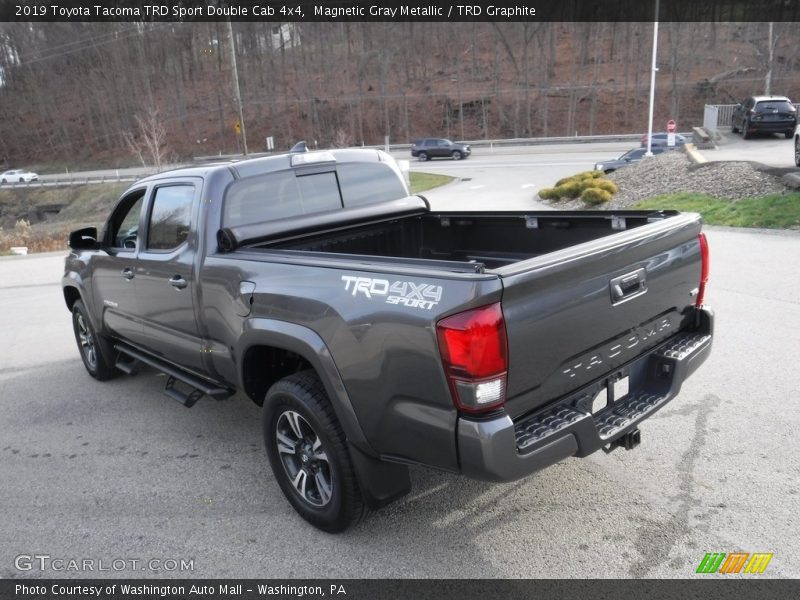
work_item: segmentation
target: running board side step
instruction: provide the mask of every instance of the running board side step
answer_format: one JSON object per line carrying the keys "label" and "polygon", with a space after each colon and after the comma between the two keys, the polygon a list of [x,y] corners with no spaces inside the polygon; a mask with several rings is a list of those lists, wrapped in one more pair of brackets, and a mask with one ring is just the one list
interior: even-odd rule
{"label": "running board side step", "polygon": [[[204,394],[218,400],[223,400],[233,395],[235,391],[225,387],[216,387],[213,383],[204,380],[137,350],[121,344],[115,344],[114,349],[134,360],[148,365],[164,373],[168,376],[165,386],[164,393],[187,407],[193,406]],[[192,388],[188,393],[176,387],[178,381]]]}

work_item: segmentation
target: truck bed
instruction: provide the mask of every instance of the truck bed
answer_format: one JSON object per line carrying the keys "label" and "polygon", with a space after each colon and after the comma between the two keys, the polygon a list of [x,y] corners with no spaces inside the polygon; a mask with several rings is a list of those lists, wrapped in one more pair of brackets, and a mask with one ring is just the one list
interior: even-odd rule
{"label": "truck bed", "polygon": [[[507,411],[516,418],[597,379],[691,326],[694,313],[693,289],[698,285],[700,271],[699,216],[673,212],[605,211],[554,212],[528,213],[422,213],[352,224],[334,223],[285,235],[247,245],[256,260],[260,251],[278,261],[292,256],[312,264],[326,264],[345,269],[355,262],[380,271],[411,267],[420,275],[436,278],[442,272],[495,274],[501,282],[503,311],[508,328],[509,368]],[[614,284],[622,286],[617,297]]]}
{"label": "truck bed", "polygon": [[432,213],[408,216],[388,221],[327,229],[258,244],[252,247],[335,254],[463,262],[482,265],[489,269],[496,269],[613,234],[623,229],[629,230],[646,224],[656,218],[664,218],[668,213],[631,212],[622,213],[594,212],[572,213],[553,212],[541,213]]}

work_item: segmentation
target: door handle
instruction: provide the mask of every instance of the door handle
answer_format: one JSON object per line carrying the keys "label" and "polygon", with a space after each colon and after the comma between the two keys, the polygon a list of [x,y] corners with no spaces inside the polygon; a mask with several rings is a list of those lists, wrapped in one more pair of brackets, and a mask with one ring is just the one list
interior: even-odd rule
{"label": "door handle", "polygon": [[188,284],[186,280],[178,275],[174,275],[169,281],[170,285],[178,289],[182,289],[186,288]]}
{"label": "door handle", "polygon": [[135,275],[133,269],[126,267],[121,271],[121,275],[127,280],[129,280],[133,279]]}

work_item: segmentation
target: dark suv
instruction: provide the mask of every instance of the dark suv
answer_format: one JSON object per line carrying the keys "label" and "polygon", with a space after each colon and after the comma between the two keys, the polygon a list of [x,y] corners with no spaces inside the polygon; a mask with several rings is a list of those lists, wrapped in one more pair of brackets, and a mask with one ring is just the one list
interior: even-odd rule
{"label": "dark suv", "polygon": [[412,141],[411,151],[411,155],[423,161],[438,157],[448,157],[456,160],[460,160],[467,157],[472,153],[469,145],[460,143],[455,143],[447,139],[441,138],[424,138]]}
{"label": "dark suv", "polygon": [[731,129],[733,133],[741,132],[743,138],[748,139],[755,133],[759,132],[776,133],[783,133],[787,139],[791,139],[797,123],[797,112],[795,107],[786,96],[751,96],[735,107],[731,122]]}

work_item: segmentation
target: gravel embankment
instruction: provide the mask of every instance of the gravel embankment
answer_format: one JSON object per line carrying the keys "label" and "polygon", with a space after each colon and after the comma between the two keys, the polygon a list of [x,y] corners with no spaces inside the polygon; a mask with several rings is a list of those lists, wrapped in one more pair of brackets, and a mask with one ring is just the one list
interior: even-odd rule
{"label": "gravel embankment", "polygon": [[[665,194],[684,192],[705,194],[716,198],[733,200],[750,197],[758,197],[786,192],[787,188],[777,176],[758,170],[749,162],[713,162],[696,165],[685,153],[676,151],[655,156],[633,165],[618,170],[606,176],[618,185],[619,191],[610,202],[600,207],[606,209],[618,209],[628,207],[642,200]],[[542,200],[547,204],[559,209],[586,209],[586,205],[579,200],[557,202]]]}

